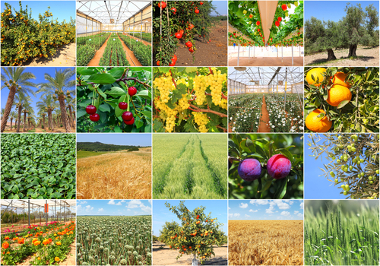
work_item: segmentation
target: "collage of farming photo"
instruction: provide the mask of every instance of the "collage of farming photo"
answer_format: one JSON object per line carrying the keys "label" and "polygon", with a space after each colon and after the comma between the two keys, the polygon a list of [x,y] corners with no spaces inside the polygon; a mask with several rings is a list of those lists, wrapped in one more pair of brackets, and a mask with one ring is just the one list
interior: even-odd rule
{"label": "collage of farming photo", "polygon": [[0,265],[58,265],[63,266],[94,265],[180,265],[303,266],[310,265],[349,266],[360,265],[380,266],[379,183],[380,174],[379,35],[379,0],[33,0],[1,0],[0,71],[1,80],[0,179]]}

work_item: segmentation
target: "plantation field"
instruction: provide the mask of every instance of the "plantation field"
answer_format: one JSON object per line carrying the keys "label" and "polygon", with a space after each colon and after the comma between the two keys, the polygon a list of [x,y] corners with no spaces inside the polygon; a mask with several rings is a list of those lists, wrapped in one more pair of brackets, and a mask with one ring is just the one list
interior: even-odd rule
{"label": "plantation field", "polygon": [[130,152],[125,151],[115,152],[107,152],[100,155],[94,155],[94,152],[82,151],[78,152],[77,171],[78,199],[93,199],[97,198],[108,199],[146,199],[151,198],[151,148],[142,148],[138,151]]}
{"label": "plantation field", "polygon": [[154,198],[163,199],[224,199],[227,195],[227,141],[226,136],[221,134],[203,135],[196,134],[176,135],[161,135],[153,135],[153,144],[154,148],[153,155],[153,194]]}
{"label": "plantation field", "polygon": [[299,98],[297,94],[286,94],[286,101],[285,98],[285,94],[263,94],[256,93],[252,94],[246,94],[234,95],[229,97],[229,127],[231,132],[303,132],[303,109],[302,94]]}
{"label": "plantation field", "polygon": [[[320,210],[312,205],[311,201],[306,201],[305,218],[305,234],[304,239],[305,245],[305,265],[379,265],[379,215],[378,200],[370,207],[366,203],[371,201],[360,201],[355,200],[348,202],[341,201],[335,206],[328,206],[326,211],[321,206]],[[358,204],[362,206],[357,207]]]}
{"label": "plantation field", "polygon": [[78,159],[83,158],[94,156],[96,156],[101,155],[107,153],[105,152],[100,152],[84,151],[77,151],[77,157]]}
{"label": "plantation field", "polygon": [[43,222],[42,225],[32,225],[28,228],[18,231],[18,233],[12,232],[1,234],[2,250],[1,255],[2,265],[51,265],[55,264],[64,265],[73,265],[74,262],[72,253],[75,252],[75,245],[76,227],[75,222],[58,223],[57,221],[54,222],[49,222],[46,226]]}
{"label": "plantation field", "polygon": [[[151,251],[151,216],[78,216],[77,220],[78,226],[77,264],[86,265],[151,265],[152,260]],[[89,235],[94,236],[90,238]]]}
{"label": "plantation field", "polygon": [[303,265],[303,221],[297,220],[229,220],[228,224],[229,240],[228,246],[229,254],[229,265]]}

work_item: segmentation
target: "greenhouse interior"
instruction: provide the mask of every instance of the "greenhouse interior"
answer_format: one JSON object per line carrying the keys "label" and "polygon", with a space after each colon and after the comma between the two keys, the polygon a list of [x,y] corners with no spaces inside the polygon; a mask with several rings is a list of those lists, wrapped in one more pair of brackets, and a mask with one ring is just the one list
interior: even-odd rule
{"label": "greenhouse interior", "polygon": [[3,199],[1,202],[1,233],[9,232],[11,230],[16,232],[28,226],[39,224],[40,225],[48,224],[52,222],[66,223],[68,222],[75,221],[76,217],[76,200],[56,200],[52,199],[46,200],[39,200],[35,199],[29,200],[9,200]]}
{"label": "greenhouse interior", "polygon": [[291,4],[285,5],[278,1],[235,1],[229,4],[229,25],[228,29],[229,43],[228,56],[229,62],[229,66],[303,66],[303,60],[304,51],[303,42],[303,3],[296,1]]}
{"label": "greenhouse interior", "polygon": [[96,0],[84,1],[77,1],[77,66],[151,66],[152,37],[152,5],[150,1],[128,1],[124,0],[118,1],[112,1],[108,0],[100,1]]}

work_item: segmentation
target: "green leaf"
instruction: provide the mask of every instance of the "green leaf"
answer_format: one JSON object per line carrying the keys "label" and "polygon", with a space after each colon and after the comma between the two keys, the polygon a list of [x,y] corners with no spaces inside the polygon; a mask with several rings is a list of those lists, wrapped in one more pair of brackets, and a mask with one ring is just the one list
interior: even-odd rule
{"label": "green leaf", "polygon": [[341,102],[340,103],[337,107],[337,109],[341,109],[342,108],[351,101],[348,100],[345,100]]}
{"label": "green leaf", "polygon": [[143,91],[139,91],[136,95],[137,96],[139,96],[146,99],[151,100],[151,92],[148,90],[141,90]]}
{"label": "green leaf", "polygon": [[110,106],[106,103],[103,104],[99,106],[99,110],[103,112],[110,112]]}
{"label": "green leaf", "polygon": [[126,94],[126,93],[122,88],[118,87],[112,87],[111,89],[106,91],[105,93],[111,96],[116,97],[121,96]]}
{"label": "green leaf", "polygon": [[116,80],[112,75],[105,73],[101,74],[95,74],[90,76],[88,80],[88,82],[91,82],[97,84],[111,84],[115,82]]}
{"label": "green leaf", "polygon": [[83,109],[79,109],[77,112],[77,118],[79,118],[87,114],[87,112]]}

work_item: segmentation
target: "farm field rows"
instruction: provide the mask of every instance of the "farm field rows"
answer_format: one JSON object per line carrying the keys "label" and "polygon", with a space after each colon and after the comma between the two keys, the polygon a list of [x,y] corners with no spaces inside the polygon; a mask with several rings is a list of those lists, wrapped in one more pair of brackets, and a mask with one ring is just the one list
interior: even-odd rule
{"label": "farm field rows", "polygon": [[[266,128],[266,132],[303,132],[303,105],[301,97],[294,94],[267,94],[255,93],[253,94],[243,94],[230,96],[229,101],[229,127],[232,132],[259,132],[261,129],[260,124]],[[262,104],[264,100],[266,104]]]}
{"label": "farm field rows", "polygon": [[[80,216],[77,218],[78,224],[78,229],[77,264],[82,265],[151,265],[152,258],[151,251],[151,215],[147,216]],[[95,236],[90,238],[88,235]]]}
{"label": "farm field rows", "polygon": [[153,194],[154,198],[166,199],[173,198],[186,198],[193,199],[197,198],[206,199],[222,199],[227,197],[227,175],[226,171],[227,163],[227,143],[225,135],[213,134],[212,136],[191,134],[170,136],[161,134],[153,136],[153,143],[154,147],[153,158]]}
{"label": "farm field rows", "polygon": [[55,221],[56,222],[49,222],[48,225],[32,225],[18,233],[14,232],[9,232],[1,235],[2,249],[1,260],[2,258],[2,264],[9,265],[23,264],[28,265],[44,265],[61,264],[66,265],[66,261],[70,260],[69,264],[73,263],[72,259],[69,255],[75,247],[76,226],[74,222],[59,223]]}
{"label": "farm field rows", "polygon": [[151,57],[152,50],[151,46],[143,44],[143,43],[133,39],[125,35],[119,34],[121,35],[118,34],[119,37],[125,44],[135,55],[138,60],[141,64],[143,66],[149,66],[152,64]]}
{"label": "farm field rows", "polygon": [[[90,156],[97,153],[82,151],[78,151],[77,171],[78,193],[78,198],[82,199],[107,198],[118,198],[123,199],[127,198],[131,199],[133,198],[146,199],[151,197],[151,148],[140,148],[140,151],[129,152],[125,151],[117,152],[105,152],[99,155]],[[90,153],[89,157],[79,158],[88,155]]]}
{"label": "farm field rows", "polygon": [[303,265],[303,221],[297,220],[283,220],[279,221],[271,220],[229,220],[228,224],[229,240],[228,246],[229,254],[229,265]]}

